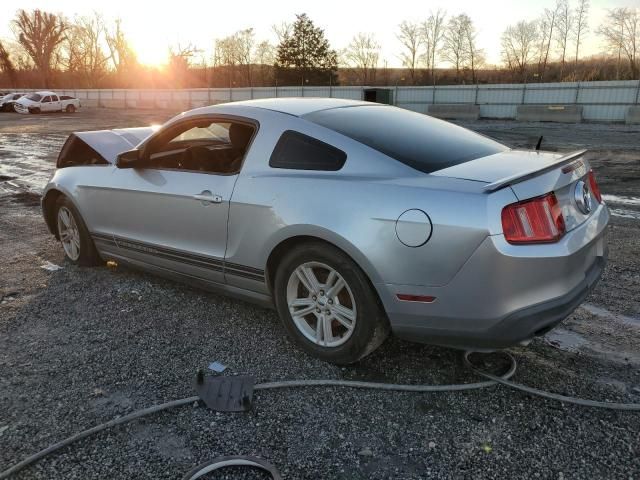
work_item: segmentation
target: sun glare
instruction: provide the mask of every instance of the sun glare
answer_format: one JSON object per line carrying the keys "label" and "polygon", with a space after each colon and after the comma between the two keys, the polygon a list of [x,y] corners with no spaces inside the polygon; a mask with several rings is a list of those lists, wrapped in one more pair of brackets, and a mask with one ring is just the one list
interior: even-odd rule
{"label": "sun glare", "polygon": [[162,66],[167,64],[168,50],[167,46],[158,42],[154,39],[147,36],[140,39],[132,39],[132,46],[138,60],[142,64],[149,66]]}

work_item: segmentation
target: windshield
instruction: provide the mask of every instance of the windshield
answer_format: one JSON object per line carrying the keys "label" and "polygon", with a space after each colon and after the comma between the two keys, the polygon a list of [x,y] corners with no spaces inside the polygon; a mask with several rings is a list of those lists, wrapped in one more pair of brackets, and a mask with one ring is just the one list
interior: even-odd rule
{"label": "windshield", "polygon": [[42,96],[36,93],[33,93],[26,95],[26,98],[32,101],[37,102],[41,100]]}
{"label": "windshield", "polygon": [[505,146],[488,138],[461,127],[426,115],[395,107],[371,105],[323,110],[304,115],[305,119],[340,133],[381,152],[409,166],[425,173],[429,173],[463,163],[478,158],[507,150]]}

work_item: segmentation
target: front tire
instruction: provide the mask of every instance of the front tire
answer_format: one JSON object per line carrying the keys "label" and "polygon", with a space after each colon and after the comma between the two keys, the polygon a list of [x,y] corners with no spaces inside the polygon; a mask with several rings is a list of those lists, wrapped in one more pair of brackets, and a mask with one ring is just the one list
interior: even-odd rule
{"label": "front tire", "polygon": [[78,211],[70,200],[66,196],[61,196],[57,199],[55,212],[56,226],[58,235],[66,256],[68,260],[76,264],[84,266],[95,266],[100,264],[101,260],[86,226]]}
{"label": "front tire", "polygon": [[75,106],[70,104],[71,105],[67,105],[66,110],[67,113],[74,113],[76,110]]}
{"label": "front tire", "polygon": [[309,243],[296,247],[285,256],[278,267],[274,283],[275,302],[279,315],[288,334],[301,348],[311,355],[334,364],[348,364],[356,362],[375,350],[387,338],[390,329],[384,310],[370,282],[362,270],[341,250],[324,243]]}

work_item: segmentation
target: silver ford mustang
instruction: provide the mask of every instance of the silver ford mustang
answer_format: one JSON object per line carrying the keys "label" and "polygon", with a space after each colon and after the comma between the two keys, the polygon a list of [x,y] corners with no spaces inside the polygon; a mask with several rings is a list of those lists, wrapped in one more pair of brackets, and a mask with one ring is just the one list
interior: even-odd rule
{"label": "silver ford mustang", "polygon": [[56,172],[45,189],[41,204],[49,229],[61,242],[69,261],[92,266],[108,259],[275,307],[288,333],[306,352],[334,363],[353,363],[378,347],[390,332],[409,340],[455,347],[490,350],[524,343],[554,327],[581,303],[602,273],[607,257],[606,231],[609,215],[583,151],[566,155],[512,149],[458,126],[395,107],[335,99],[279,99],[240,102],[201,108],[178,115],[157,130],[145,128],[73,133],[59,155]]}

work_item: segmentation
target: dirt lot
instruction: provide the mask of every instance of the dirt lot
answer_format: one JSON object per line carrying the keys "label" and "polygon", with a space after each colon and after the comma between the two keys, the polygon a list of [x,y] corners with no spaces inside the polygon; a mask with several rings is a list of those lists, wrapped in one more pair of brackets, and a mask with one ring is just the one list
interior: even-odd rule
{"label": "dirt lot", "polygon": [[[62,250],[47,230],[40,216],[38,192],[54,168],[55,157],[69,132],[160,123],[171,116],[168,112],[136,112],[86,110],[73,115],[0,116],[0,471],[29,455],[80,430],[150,405],[194,394],[191,383],[196,370],[217,359],[229,367],[228,373],[253,374],[258,382],[285,379],[357,379],[399,383],[453,383],[477,380],[461,365],[459,352],[389,339],[382,348],[356,366],[341,369],[307,357],[289,343],[274,312],[122,268],[77,268],[63,261]],[[196,405],[172,410],[104,432],[54,454],[19,474],[16,478],[178,478],[196,464],[220,455],[249,454],[263,457],[278,467],[284,478],[620,478],[638,478],[640,470],[640,414],[591,409],[549,401],[500,387],[468,392],[420,394],[325,388],[256,393],[253,411],[241,414],[217,414]],[[527,347],[511,349],[518,361],[517,382],[560,393],[608,401],[640,403],[640,127],[595,124],[565,125],[485,121],[463,124],[514,146],[532,146],[542,134],[544,148],[563,151],[586,147],[613,215],[610,233],[610,263],[596,291],[562,326]],[[53,273],[39,268],[47,262],[65,267]],[[497,355],[492,368],[501,367]]]}

